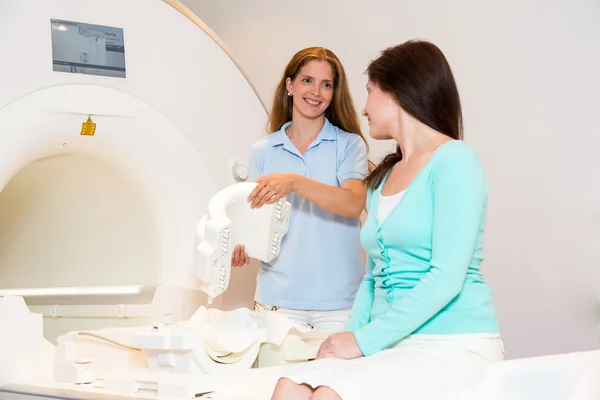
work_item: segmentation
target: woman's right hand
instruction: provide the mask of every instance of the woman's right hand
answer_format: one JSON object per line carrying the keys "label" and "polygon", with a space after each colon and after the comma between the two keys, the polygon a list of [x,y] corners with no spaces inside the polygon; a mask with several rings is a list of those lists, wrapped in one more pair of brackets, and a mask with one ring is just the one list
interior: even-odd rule
{"label": "woman's right hand", "polygon": [[245,250],[245,246],[243,245],[236,245],[233,251],[232,255],[231,266],[234,267],[240,267],[246,265],[250,263],[250,258],[248,254]]}

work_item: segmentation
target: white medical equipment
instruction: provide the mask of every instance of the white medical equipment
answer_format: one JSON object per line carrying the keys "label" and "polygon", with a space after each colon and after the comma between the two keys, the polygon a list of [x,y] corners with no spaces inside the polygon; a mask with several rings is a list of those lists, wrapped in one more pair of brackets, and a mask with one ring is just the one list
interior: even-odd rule
{"label": "white medical equipment", "polygon": [[[296,338],[290,346],[302,362],[315,356],[318,347],[307,344],[312,340],[325,338],[307,328],[298,327],[285,316],[275,313],[259,314],[246,308],[241,308],[228,312],[201,306],[188,321],[165,321],[135,328],[73,331],[59,337],[56,349],[44,339],[40,314],[30,314],[21,297],[8,296],[0,298],[0,320],[11,322],[9,331],[0,336],[0,349],[7,367],[0,370],[0,384],[44,380],[58,383],[95,385],[100,379],[103,389],[130,395],[155,387],[159,396],[172,396],[178,393],[187,393],[188,399],[216,384],[207,378],[208,374],[229,374],[250,369],[257,359],[263,343],[281,346],[290,335]],[[233,243],[244,243],[250,257],[264,261],[270,261],[279,254],[281,242],[288,230],[291,207],[284,197],[275,203],[253,210],[247,199],[257,184],[252,182],[232,184],[215,194],[209,202],[208,212],[197,227],[197,272],[203,283],[200,288],[211,297],[220,295],[227,289],[230,274]],[[180,380],[164,388],[164,373],[174,373],[196,377]]]}
{"label": "white medical equipment", "polygon": [[[196,248],[197,254],[196,260],[198,275],[202,282],[201,288],[209,297],[208,301],[210,305],[213,299],[227,291],[230,277],[232,253],[235,245],[243,243],[250,257],[267,262],[272,260],[279,255],[281,241],[288,229],[291,206],[283,197],[274,204],[251,210],[247,198],[250,193],[258,184],[252,182],[246,182],[228,187],[216,194],[209,202],[207,215],[202,219],[197,229],[196,236],[199,243]],[[238,220],[238,225],[232,230],[232,220]]]}
{"label": "white medical equipment", "polygon": [[[291,336],[297,339],[283,348],[292,350],[301,362],[315,357],[318,346],[310,346],[310,341],[316,339],[323,340],[324,336],[305,328],[299,327],[286,317],[276,313],[257,313],[246,308],[226,312],[201,306],[189,320],[176,323],[155,323],[150,326],[126,329],[105,329],[94,331],[73,331],[59,337],[56,349],[43,339],[40,316],[30,314],[21,297],[0,297],[0,319],[11,322],[12,331],[0,337],[0,349],[9,368],[0,371],[0,384],[37,380],[58,383],[97,385],[101,380],[103,390],[132,395],[155,388],[159,396],[173,397],[183,393],[187,399],[214,387],[217,381],[208,378],[209,374],[230,374],[250,369],[257,359],[262,343],[280,346]],[[246,250],[251,257],[266,261],[278,256],[280,243],[289,226],[290,204],[283,198],[274,204],[251,210],[247,197],[257,183],[237,183],[222,190],[209,201],[209,213],[198,226],[198,272],[209,285],[202,287],[211,295],[218,295],[226,288],[231,266],[231,245],[222,246],[223,238],[231,239],[231,243],[248,243]],[[174,382],[164,373],[175,373],[187,378]]]}
{"label": "white medical equipment", "polygon": [[[74,0],[16,2],[0,0],[0,49],[3,61],[0,65],[0,265],[0,294],[23,296],[30,311],[43,315],[44,336],[53,343],[68,331],[139,326],[188,320],[208,300],[196,268],[196,226],[207,210],[209,199],[222,189],[247,178],[247,158],[251,144],[263,136],[267,114],[256,93],[218,39],[198,19],[177,1],[117,0],[79,2]],[[252,306],[257,262],[231,274],[227,293],[216,298],[211,306],[226,309]],[[99,54],[106,52],[105,60],[81,62],[80,53],[96,54],[90,43],[90,35],[105,35]]]}
{"label": "white medical equipment", "polygon": [[[138,393],[141,383],[150,380],[148,373],[167,372],[190,374],[203,374],[233,372],[251,368],[257,358],[262,344],[266,342],[282,344],[283,339],[293,327],[291,321],[282,320],[282,316],[273,314],[260,316],[246,308],[226,312],[201,306],[189,320],[176,323],[155,323],[150,326],[122,330],[106,329],[90,332],[70,332],[59,337],[54,364],[53,377],[54,381],[78,384],[90,384],[101,378],[107,386],[116,385],[122,390]],[[203,283],[201,287],[211,298],[222,294],[227,287],[231,269],[232,243],[245,243],[249,256],[267,262],[278,255],[281,241],[289,228],[290,204],[283,198],[274,204],[252,210],[247,198],[257,184],[249,182],[235,184],[225,188],[213,196],[209,202],[208,213],[198,226],[197,271]],[[144,378],[123,378],[134,369],[140,369]],[[316,353],[316,348],[310,349],[303,359],[308,359]],[[190,386],[191,381],[182,384]]]}
{"label": "white medical equipment", "polygon": [[[30,313],[21,297],[8,296],[0,298],[0,319],[11,322],[6,330],[0,331],[0,350],[4,356],[0,370],[0,393],[13,390],[20,384],[38,393],[51,388],[89,393],[100,393],[106,396],[117,394],[138,397],[149,391],[162,398],[194,398],[200,393],[225,389],[229,379],[246,379],[263,343],[281,345],[288,356],[297,362],[314,358],[318,349],[310,341],[320,342],[324,337],[320,333],[298,326],[286,317],[277,313],[257,313],[245,308],[229,311],[201,307],[189,321],[170,324],[155,324],[146,327],[89,331],[73,331],[59,337],[57,347],[44,340],[40,315]],[[278,371],[276,366],[261,368],[268,375],[258,375],[268,378]],[[297,339],[286,346],[283,341],[291,337]]]}

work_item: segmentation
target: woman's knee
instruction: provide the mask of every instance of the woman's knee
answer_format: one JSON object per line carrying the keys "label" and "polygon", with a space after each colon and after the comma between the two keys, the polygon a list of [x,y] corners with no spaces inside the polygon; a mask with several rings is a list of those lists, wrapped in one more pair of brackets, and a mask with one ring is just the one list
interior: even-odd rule
{"label": "woman's knee", "polygon": [[342,398],[332,389],[328,387],[324,386],[317,388],[312,397],[311,400],[342,400]]}
{"label": "woman's knee", "polygon": [[313,390],[310,386],[302,384],[298,384],[287,378],[280,378],[275,387],[273,395],[271,400],[309,400],[313,394]]}

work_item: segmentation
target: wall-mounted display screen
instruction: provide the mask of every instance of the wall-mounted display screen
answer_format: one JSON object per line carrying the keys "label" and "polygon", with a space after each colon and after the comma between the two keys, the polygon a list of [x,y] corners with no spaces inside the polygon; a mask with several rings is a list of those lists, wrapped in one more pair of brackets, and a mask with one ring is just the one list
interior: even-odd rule
{"label": "wall-mounted display screen", "polygon": [[124,37],[123,29],[119,28],[68,21],[51,19],[51,27],[53,70],[56,71],[126,78]]}

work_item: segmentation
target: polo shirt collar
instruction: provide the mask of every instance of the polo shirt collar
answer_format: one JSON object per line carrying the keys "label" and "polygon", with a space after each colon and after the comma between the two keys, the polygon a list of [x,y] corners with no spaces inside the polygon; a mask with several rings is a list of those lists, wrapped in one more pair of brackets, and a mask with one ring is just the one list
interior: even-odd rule
{"label": "polo shirt collar", "polygon": [[[313,143],[308,147],[312,147],[318,145],[321,141],[326,140],[336,140],[337,138],[336,132],[333,125],[329,121],[326,117],[325,122],[322,129]],[[286,129],[291,125],[291,121],[284,123],[281,129],[273,134],[272,145],[275,146],[282,145],[287,146],[285,145],[293,146],[286,133]]]}

